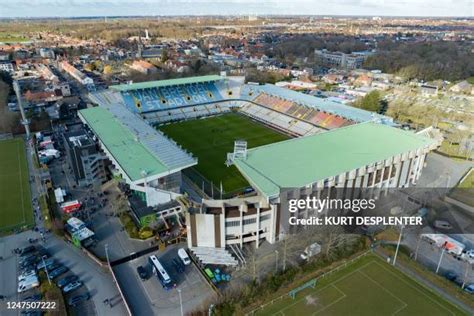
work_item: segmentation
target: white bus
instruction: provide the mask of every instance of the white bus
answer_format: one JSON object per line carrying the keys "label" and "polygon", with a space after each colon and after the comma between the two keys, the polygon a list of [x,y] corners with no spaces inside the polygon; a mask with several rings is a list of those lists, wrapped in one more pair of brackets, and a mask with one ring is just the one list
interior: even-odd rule
{"label": "white bus", "polygon": [[169,290],[175,287],[176,285],[172,280],[169,275],[164,268],[155,255],[153,255],[149,257],[149,262],[153,269],[153,271],[157,276],[160,282],[165,290]]}

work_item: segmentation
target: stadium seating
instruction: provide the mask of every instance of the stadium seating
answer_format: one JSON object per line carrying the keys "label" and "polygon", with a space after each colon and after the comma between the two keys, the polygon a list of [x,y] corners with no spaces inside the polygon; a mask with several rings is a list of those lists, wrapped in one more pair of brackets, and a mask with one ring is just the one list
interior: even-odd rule
{"label": "stadium seating", "polygon": [[194,84],[158,87],[151,88],[125,91],[121,93],[127,107],[133,112],[145,113],[155,111],[170,109],[214,102],[223,100],[222,96],[214,84],[215,83],[198,83]]}
{"label": "stadium seating", "polygon": [[300,136],[313,134],[322,131],[321,129],[308,123],[294,118],[287,115],[262,106],[255,104],[249,103],[241,108],[241,111],[251,117],[277,129],[284,131],[289,134],[295,136]]}
{"label": "stadium seating", "polygon": [[262,93],[255,98],[254,102],[258,103],[259,104],[283,113],[287,111],[294,103],[288,100],[283,99],[276,97],[268,95],[269,94]]}
{"label": "stadium seating", "polygon": [[[283,113],[291,117],[308,122],[315,125],[328,129],[332,129],[351,124],[352,123],[341,117],[304,106],[289,100],[267,94],[262,92],[257,95],[253,100],[255,103],[278,112]],[[297,129],[296,127],[292,129]]]}

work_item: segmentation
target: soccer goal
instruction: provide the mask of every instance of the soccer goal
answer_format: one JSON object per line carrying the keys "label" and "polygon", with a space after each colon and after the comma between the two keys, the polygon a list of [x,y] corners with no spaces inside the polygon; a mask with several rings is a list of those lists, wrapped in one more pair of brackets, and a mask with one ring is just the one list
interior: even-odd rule
{"label": "soccer goal", "polygon": [[313,288],[316,286],[316,279],[312,279],[304,284],[292,290],[287,294],[293,299],[295,298],[297,293],[305,289],[310,287]]}

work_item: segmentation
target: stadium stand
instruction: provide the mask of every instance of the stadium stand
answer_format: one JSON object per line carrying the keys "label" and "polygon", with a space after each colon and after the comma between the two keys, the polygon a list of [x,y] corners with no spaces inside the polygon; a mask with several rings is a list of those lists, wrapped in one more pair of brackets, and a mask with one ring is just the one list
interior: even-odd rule
{"label": "stadium stand", "polygon": [[248,103],[248,104],[242,107],[240,111],[254,119],[264,123],[276,129],[281,130],[293,136],[298,136],[309,135],[317,133],[323,130],[308,123],[294,118],[282,113],[252,103]]}
{"label": "stadium stand", "polygon": [[230,111],[230,107],[225,104],[206,104],[202,105],[198,105],[189,107],[177,108],[168,110],[152,112],[142,114],[144,119],[145,119],[152,124],[159,124],[199,118],[209,116],[221,114],[225,113]]}
{"label": "stadium stand", "polygon": [[147,113],[148,112],[163,110],[193,105],[209,103],[223,100],[222,96],[212,81],[208,83],[198,83],[172,86],[156,87],[134,90],[122,91],[121,93],[127,107],[133,112]]}
{"label": "stadium stand", "polygon": [[373,120],[378,115],[335,102],[323,100],[312,96],[267,84],[263,85],[244,84],[243,78],[238,77],[204,76],[200,77],[186,78],[113,86],[108,90],[92,94],[91,99],[94,103],[107,105],[121,104],[132,112],[138,114],[152,124],[157,124],[192,119],[221,114],[229,111],[233,108],[241,108],[242,112],[274,127],[296,136],[306,135],[316,133],[324,129],[329,130],[353,124],[359,122]]}
{"label": "stadium stand", "polygon": [[326,113],[300,104],[264,93],[261,93],[252,101],[263,106],[288,115],[297,119],[306,121],[310,123],[326,129],[331,129],[343,126],[353,124],[351,121],[335,115]]}
{"label": "stadium stand", "polygon": [[[338,116],[349,122],[342,123],[344,126],[359,122],[376,121],[383,124],[393,126],[393,121],[388,117],[353,107],[330,100],[318,98],[310,95],[287,89],[270,84],[261,85],[247,84],[241,88],[241,98],[250,101],[259,103],[263,100],[264,104],[267,99],[260,96],[262,94],[266,94],[274,98],[276,97],[293,103],[292,108],[287,109],[286,113],[292,115],[296,113],[298,105],[302,105],[330,115]],[[313,120],[312,123],[317,124]],[[326,125],[332,125],[326,123]]]}

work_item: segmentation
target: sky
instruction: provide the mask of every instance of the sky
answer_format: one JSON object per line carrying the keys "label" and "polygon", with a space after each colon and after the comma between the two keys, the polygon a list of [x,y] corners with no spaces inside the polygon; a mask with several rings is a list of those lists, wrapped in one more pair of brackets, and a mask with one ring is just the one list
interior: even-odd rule
{"label": "sky", "polygon": [[277,15],[355,15],[378,16],[453,16],[474,17],[474,0],[213,0],[76,0],[0,0],[0,17],[64,17],[87,16],[154,15],[262,15],[266,14]]}

